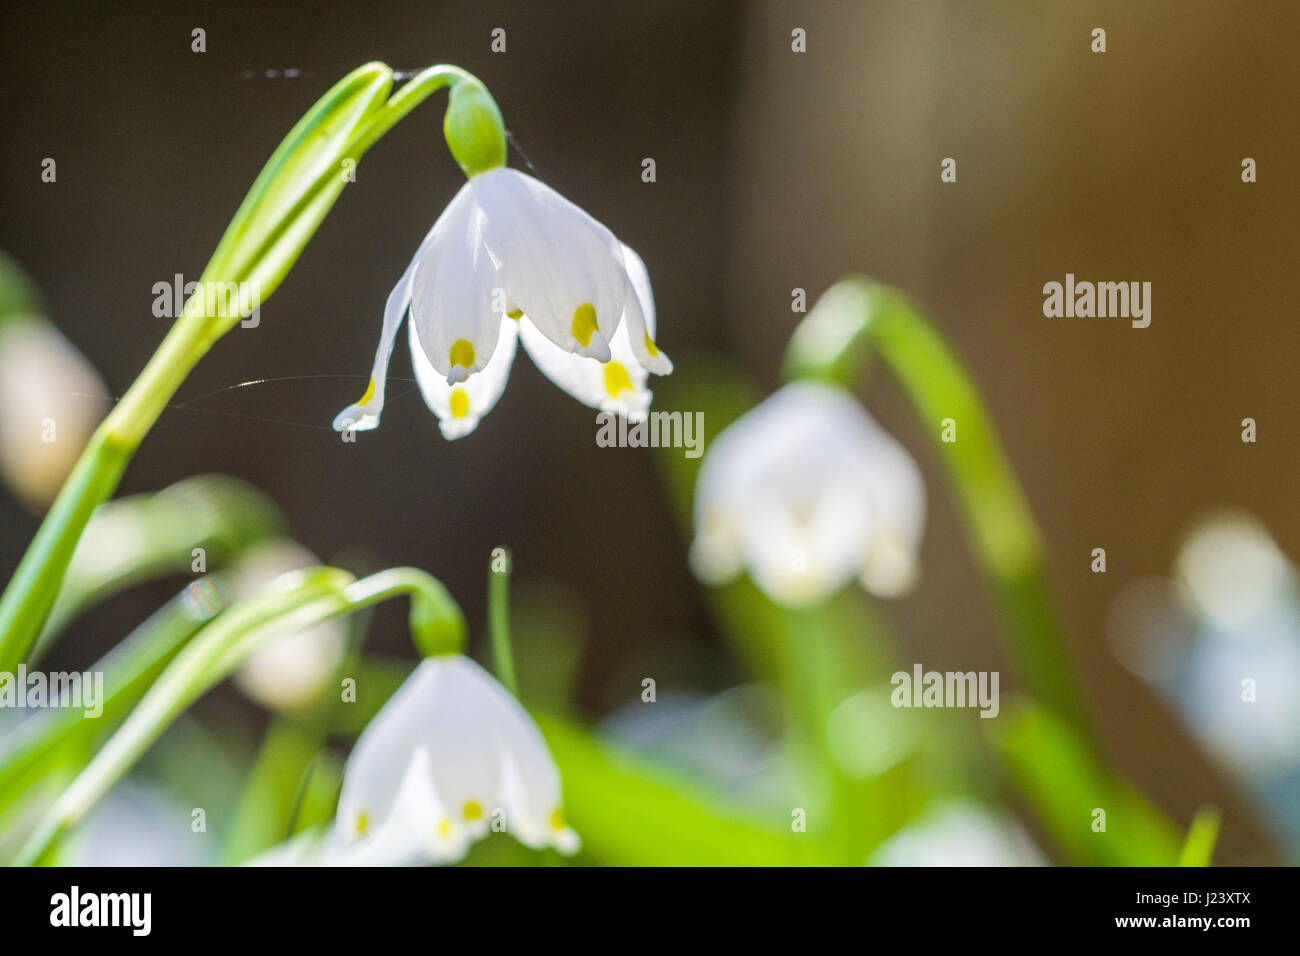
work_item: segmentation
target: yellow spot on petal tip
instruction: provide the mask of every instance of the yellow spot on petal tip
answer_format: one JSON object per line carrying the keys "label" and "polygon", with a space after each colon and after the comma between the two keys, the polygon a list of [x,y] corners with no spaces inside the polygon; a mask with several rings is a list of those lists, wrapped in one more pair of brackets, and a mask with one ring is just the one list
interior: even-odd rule
{"label": "yellow spot on petal tip", "polygon": [[558,831],[562,831],[566,829],[568,824],[562,807],[557,807],[552,812],[550,818],[550,825],[553,830]]}
{"label": "yellow spot on petal tip", "polygon": [[357,815],[355,827],[357,835],[361,836],[365,834],[369,827],[369,816],[366,811],[362,811]]}
{"label": "yellow spot on petal tip", "polygon": [[514,320],[518,320],[521,319],[524,313],[521,309],[514,309],[506,313],[507,317]]}
{"label": "yellow spot on petal tip", "polygon": [[593,335],[598,329],[596,310],[591,303],[584,303],[575,310],[571,329],[572,333],[581,346],[586,347],[590,344]]}
{"label": "yellow spot on petal tip", "polygon": [[470,402],[467,391],[463,388],[456,387],[452,390],[449,403],[452,417],[456,419],[463,419],[469,414]]}
{"label": "yellow spot on petal tip", "polygon": [[645,346],[647,351],[651,357],[658,357],[660,350],[650,336],[649,332],[647,330],[644,335]]}
{"label": "yellow spot on petal tip", "polygon": [[450,364],[454,367],[459,365],[468,369],[473,367],[475,360],[475,351],[472,343],[464,339],[458,339],[452,345],[449,352]]}
{"label": "yellow spot on petal tip", "polygon": [[376,390],[376,384],[374,378],[371,376],[367,388],[358,403],[360,405],[366,405],[374,398]]}
{"label": "yellow spot on petal tip", "polygon": [[437,829],[438,836],[442,839],[448,839],[451,835],[451,820],[445,817],[439,821]]}
{"label": "yellow spot on petal tip", "polygon": [[481,819],[484,815],[484,808],[480,802],[471,799],[465,802],[462,808],[462,816],[468,822],[473,822]]}
{"label": "yellow spot on petal tip", "polygon": [[616,398],[624,391],[633,391],[634,387],[626,367],[616,360],[612,360],[604,365],[604,386],[607,393],[611,398]]}

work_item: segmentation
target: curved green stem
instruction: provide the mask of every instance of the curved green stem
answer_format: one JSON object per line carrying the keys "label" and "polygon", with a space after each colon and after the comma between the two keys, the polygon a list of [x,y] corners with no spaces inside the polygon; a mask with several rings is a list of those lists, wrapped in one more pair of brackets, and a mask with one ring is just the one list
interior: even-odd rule
{"label": "curved green stem", "polygon": [[[254,290],[257,304],[269,296],[283,279],[347,183],[342,161],[359,161],[363,153],[434,90],[472,80],[477,89],[482,85],[462,69],[438,65],[421,72],[389,100],[393,73],[383,64],[371,63],[351,73],[325,94],[291,130],[258,176],[202,274],[199,291],[193,295],[149,362],[91,439],[42,524],[0,600],[0,671],[11,670],[28,654],[49,613],[76,544],[94,509],[112,495],[136,449],[189,373],[216,340],[236,325],[250,310],[242,299],[234,315],[224,308],[214,314],[206,291],[215,284],[242,283]],[[449,145],[460,162],[463,145],[449,139]]]}
{"label": "curved green stem", "polygon": [[[1054,610],[1044,571],[1041,539],[1029,507],[970,374],[931,323],[898,291],[860,276],[843,280],[828,290],[794,333],[786,357],[786,376],[819,378],[850,387],[857,381],[871,352],[883,357],[904,389],[947,468],[977,559],[990,579],[1006,621],[1014,654],[1029,692],[1081,729],[1086,725],[1085,711]],[[941,423],[950,418],[955,426],[955,440],[943,440]]]}
{"label": "curved green stem", "polygon": [[[262,492],[236,479],[221,475],[200,475],[181,480],[160,491],[125,497],[102,505],[92,517],[73,554],[54,605],[37,642],[27,656],[29,664],[41,658],[72,622],[94,605],[120,591],[150,579],[204,572],[229,563],[240,553],[284,529],[285,521],[277,506]],[[194,549],[203,551],[205,567],[194,568]]]}
{"label": "curved green stem", "polygon": [[358,581],[344,571],[332,568],[317,568],[286,575],[253,598],[234,604],[201,630],[167,667],[127,719],[44,815],[14,862],[20,866],[40,862],[63,832],[82,819],[182,712],[254,654],[277,639],[402,594],[410,595],[412,634],[422,648],[439,648],[442,654],[463,647],[466,630],[462,614],[440,583],[426,573],[410,568],[391,569]]}
{"label": "curved green stem", "polygon": [[500,571],[494,566],[489,569],[488,594],[488,619],[494,667],[498,679],[512,695],[518,697],[518,691],[511,643],[509,609],[509,582],[511,571],[510,559],[507,554],[505,566]]}
{"label": "curved green stem", "polygon": [[74,709],[60,709],[24,723],[13,734],[0,758],[0,814],[19,800],[22,793],[60,764],[67,747],[89,746],[102,729],[114,726],[138,700],[189,639],[225,606],[217,575],[194,582],[145,621],[107,655],[91,666],[90,673],[104,673],[102,709],[98,720],[88,720]]}

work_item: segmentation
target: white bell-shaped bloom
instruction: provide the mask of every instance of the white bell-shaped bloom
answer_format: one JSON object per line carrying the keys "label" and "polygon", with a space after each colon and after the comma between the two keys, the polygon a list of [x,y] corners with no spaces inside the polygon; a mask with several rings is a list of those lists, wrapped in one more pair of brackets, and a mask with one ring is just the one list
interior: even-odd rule
{"label": "white bell-shaped bloom", "polygon": [[646,269],[638,256],[595,219],[534,178],[503,166],[471,177],[439,217],[386,302],[382,335],[364,397],[334,418],[335,429],[365,430],[378,426],[383,407],[388,363],[403,317],[411,313],[409,337],[418,386],[448,439],[468,434],[497,401],[505,387],[518,338],[543,373],[583,403],[605,410],[643,418],[651,397],[646,388],[647,373],[668,374],[673,366],[656,344],[654,302]]}
{"label": "white bell-shaped bloom", "polygon": [[559,773],[538,729],[521,705],[483,669],[465,656],[452,655],[425,659],[364,730],[347,762],[336,822],[337,840],[347,852],[331,854],[334,862],[369,863],[450,862],[463,856],[471,843],[493,830],[503,830],[531,848],[551,846],[565,853],[575,853],[580,841],[563,816]]}
{"label": "white bell-shaped bloom", "polygon": [[[301,710],[319,699],[342,663],[346,648],[346,626],[339,620],[330,620],[302,630],[284,635],[247,660],[235,674],[234,682],[243,693],[266,708],[281,711]],[[279,539],[259,545],[243,555],[231,572],[230,592],[234,600],[252,597],[282,575],[322,563],[310,551],[287,539]]]}
{"label": "white bell-shaped bloom", "polygon": [[108,406],[108,389],[94,368],[54,325],[41,319],[24,315],[0,321],[0,406],[6,411],[0,419],[0,476],[17,495],[32,507],[43,508],[53,500]]}
{"label": "white bell-shaped bloom", "polygon": [[880,428],[856,400],[839,389],[808,381],[787,385],[720,433],[707,451],[696,483],[695,536],[690,555],[693,571],[706,583],[724,583],[745,570],[768,596],[781,604],[800,605],[823,599],[855,577],[871,592],[881,596],[897,596],[913,584],[925,513],[924,490],[918,468],[906,450]]}

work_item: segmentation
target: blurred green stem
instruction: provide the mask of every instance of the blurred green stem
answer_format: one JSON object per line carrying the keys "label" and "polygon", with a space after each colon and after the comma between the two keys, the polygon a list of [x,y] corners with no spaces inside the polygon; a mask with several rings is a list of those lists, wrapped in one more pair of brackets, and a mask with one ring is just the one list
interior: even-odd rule
{"label": "blurred green stem", "polygon": [[494,668],[498,679],[516,698],[518,693],[510,634],[509,601],[509,583],[511,571],[511,556],[506,552],[504,566],[498,570],[495,556],[489,571],[488,592],[488,616]]}
{"label": "blurred green stem", "polygon": [[462,612],[436,579],[414,568],[394,568],[357,581],[340,569],[321,567],[285,575],[254,596],[230,607],[200,631],[166,668],[127,719],[44,815],[15,862],[22,866],[40,862],[65,830],[81,820],[183,711],[252,656],[274,640],[403,594],[411,596],[410,620],[413,638],[424,653],[451,653],[464,647],[466,628]]}
{"label": "blurred green stem", "polygon": [[[989,577],[1005,618],[1013,651],[1028,690],[1080,729],[1086,728],[1086,714],[1057,621],[1044,572],[1041,538],[1024,496],[970,375],[933,325],[899,291],[862,277],[851,277],[830,288],[796,330],[786,356],[787,378],[815,378],[852,388],[862,376],[870,353],[880,353],[897,377],[947,467],[979,563]],[[951,419],[956,431],[955,440],[941,440],[944,420]]]}
{"label": "blurred green stem", "polygon": [[469,73],[452,66],[433,66],[419,73],[389,99],[393,72],[383,64],[371,63],[354,71],[329,90],[292,129],[262,170],[201,275],[199,286],[145,368],[94,434],[42,524],[0,600],[0,671],[10,671],[27,656],[51,609],[76,544],[94,509],[111,497],[137,448],[191,370],[213,344],[251,311],[242,300],[234,315],[227,309],[213,310],[206,290],[232,283],[255,289],[256,305],[268,298],[283,279],[349,180],[345,161],[358,162],[365,151],[433,91],[467,81],[482,87]]}
{"label": "blurred green stem", "polygon": [[191,584],[138,627],[102,659],[91,666],[90,673],[104,673],[102,711],[98,719],[87,719],[76,709],[61,709],[27,722],[18,729],[0,759],[0,813],[17,800],[23,791],[59,764],[70,745],[87,746],[101,731],[114,726],[142,695],[188,640],[223,607],[220,588],[212,578],[204,578]]}
{"label": "blurred green stem", "polygon": [[1220,814],[1216,807],[1204,806],[1197,810],[1179,855],[1178,866],[1183,867],[1207,867],[1211,865],[1220,827]]}
{"label": "blurred green stem", "polygon": [[[64,630],[89,608],[121,590],[151,578],[200,573],[230,562],[241,552],[284,528],[284,520],[278,508],[264,493],[240,481],[220,474],[188,477],[158,492],[135,495],[106,503],[93,514],[73,554],[56,599],[39,638],[27,656],[30,665],[55,643]],[[194,568],[195,548],[203,551],[204,568]]]}
{"label": "blurred green stem", "polygon": [[[989,722],[985,732],[990,734],[1014,780],[1031,801],[1045,826],[1074,864],[1098,866],[1172,866],[1179,857],[1180,833],[1172,821],[1128,781],[1112,771],[1096,756],[1088,740],[1055,711],[1030,700],[1018,700],[1006,707],[998,720]],[[1187,843],[1203,847],[1203,838],[1189,837]]]}

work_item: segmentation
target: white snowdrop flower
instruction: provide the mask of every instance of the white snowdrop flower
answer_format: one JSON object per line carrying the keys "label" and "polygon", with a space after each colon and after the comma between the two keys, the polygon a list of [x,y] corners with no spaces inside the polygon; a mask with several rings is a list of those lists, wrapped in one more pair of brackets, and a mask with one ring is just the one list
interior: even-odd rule
{"label": "white snowdrop flower", "polygon": [[950,867],[1001,867],[1044,866],[1047,862],[1024,830],[1014,819],[965,800],[946,802],[908,825],[878,847],[868,862],[875,866]]}
{"label": "white snowdrop flower", "polygon": [[107,387],[93,367],[54,325],[35,317],[19,316],[0,321],[0,405],[6,412],[0,419],[0,474],[15,494],[32,507],[43,508],[53,500],[108,406]]}
{"label": "white snowdrop flower", "polygon": [[447,439],[469,434],[497,401],[505,387],[518,336],[541,371],[578,400],[604,410],[644,416],[651,397],[645,386],[647,373],[668,374],[673,365],[655,343],[654,305],[648,275],[641,259],[595,219],[539,181],[516,170],[498,166],[471,176],[434,224],[387,301],[381,337],[367,390],[360,400],[335,417],[334,428],[364,430],[378,426],[383,407],[388,363],[402,319],[410,312],[409,338],[418,384]]}
{"label": "white snowdrop flower", "polygon": [[824,599],[856,576],[868,592],[891,597],[906,591],[914,581],[925,514],[924,490],[919,471],[909,454],[873,420],[857,401],[839,389],[811,381],[787,385],[720,433],[707,451],[696,485],[695,538],[689,555],[694,572],[707,583],[723,584],[745,570],[770,598],[785,605],[801,605]]}
{"label": "white snowdrop flower", "polygon": [[1180,548],[1174,569],[1184,603],[1196,612],[1190,639],[1172,643],[1165,653],[1177,661],[1176,679],[1168,688],[1186,720],[1210,752],[1240,774],[1256,782],[1283,774],[1300,765],[1300,697],[1290,690],[1300,684],[1300,581],[1288,557],[1282,552],[1266,527],[1254,515],[1235,509],[1217,511],[1199,520]]}
{"label": "white snowdrop flower", "polygon": [[[268,709],[279,711],[300,710],[318,700],[342,663],[346,640],[346,627],[340,620],[332,620],[279,638],[245,662],[235,674],[234,683],[247,696]],[[261,545],[245,554],[232,570],[231,595],[236,600],[254,595],[282,574],[321,564],[313,554],[292,541],[278,540]]]}
{"label": "white snowdrop flower", "polygon": [[580,840],[564,819],[559,773],[538,729],[519,702],[472,660],[458,654],[425,659],[364,730],[347,762],[338,810],[335,843],[346,851],[331,853],[332,861],[356,864],[439,863],[461,859],[471,843],[500,828],[531,848],[552,846],[564,853],[576,853]]}

